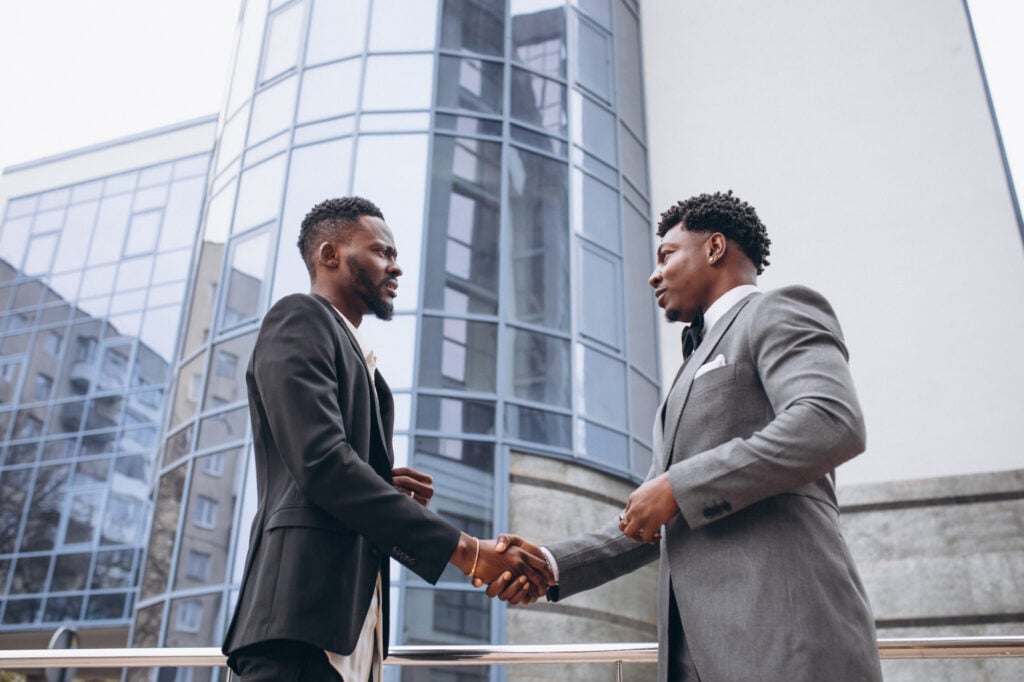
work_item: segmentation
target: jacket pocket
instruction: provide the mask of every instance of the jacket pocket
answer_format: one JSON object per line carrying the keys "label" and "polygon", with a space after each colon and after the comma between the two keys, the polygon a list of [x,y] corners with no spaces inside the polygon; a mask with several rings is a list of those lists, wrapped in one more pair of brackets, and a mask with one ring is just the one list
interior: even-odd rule
{"label": "jacket pocket", "polygon": [[325,512],[315,507],[282,507],[271,513],[264,527],[266,531],[276,528],[312,528],[340,534],[352,534],[353,532]]}

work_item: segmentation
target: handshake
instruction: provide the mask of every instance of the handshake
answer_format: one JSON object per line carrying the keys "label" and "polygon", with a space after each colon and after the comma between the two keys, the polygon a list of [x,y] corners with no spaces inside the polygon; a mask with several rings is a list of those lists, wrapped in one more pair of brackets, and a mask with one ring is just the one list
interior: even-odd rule
{"label": "handshake", "polygon": [[530,604],[545,594],[549,586],[554,585],[554,577],[551,569],[539,548],[515,535],[502,534],[493,540],[484,540],[462,533],[457,547],[450,561],[472,579],[476,587],[488,586],[486,592],[489,597],[496,597],[511,604]]}

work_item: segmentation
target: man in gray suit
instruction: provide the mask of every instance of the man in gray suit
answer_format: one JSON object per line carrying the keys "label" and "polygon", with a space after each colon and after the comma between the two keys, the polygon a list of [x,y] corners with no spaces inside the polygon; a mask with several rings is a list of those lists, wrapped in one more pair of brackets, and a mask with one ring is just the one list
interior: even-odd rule
{"label": "man in gray suit", "polygon": [[[863,451],[866,432],[850,374],[842,331],[827,300],[804,286],[761,292],[754,282],[768,262],[770,240],[753,207],[729,193],[696,196],[672,207],[660,216],[657,265],[649,281],[668,320],[690,323],[683,334],[684,362],[655,418],[653,463],[644,483],[632,493],[621,516],[594,532],[539,548],[516,536],[499,537],[499,547],[515,545],[546,553],[556,577],[547,597],[554,602],[621,576],[660,557],[658,596],[659,680],[754,681],[881,680],[873,619],[866,595],[839,527],[833,468]],[[488,591],[514,603],[532,600],[522,585],[498,581]]]}

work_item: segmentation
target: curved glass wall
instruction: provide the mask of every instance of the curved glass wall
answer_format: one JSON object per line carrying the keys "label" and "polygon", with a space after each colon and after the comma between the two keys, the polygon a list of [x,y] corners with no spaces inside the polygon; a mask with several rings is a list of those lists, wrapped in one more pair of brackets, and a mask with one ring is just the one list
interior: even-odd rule
{"label": "curved glass wall", "polygon": [[[431,507],[470,533],[488,537],[506,527],[509,450],[563,458],[634,480],[646,473],[650,459],[650,421],[658,400],[655,310],[646,282],[652,263],[636,3],[619,0],[302,0],[272,2],[249,0],[242,10],[233,69],[210,178],[202,239],[197,246],[158,474],[156,502],[132,638],[133,646],[218,644],[236,596],[255,502],[243,374],[262,314],[280,296],[308,289],[308,277],[295,246],[299,223],[310,206],[327,197],[358,193],[378,203],[395,235],[405,273],[392,322],[363,321],[396,400],[396,458],[434,475],[438,492]],[[502,642],[504,613],[451,568],[433,589],[394,563],[394,638],[401,643]],[[431,680],[439,673],[408,668],[402,677]],[[491,672],[461,668],[459,679],[486,678]]]}

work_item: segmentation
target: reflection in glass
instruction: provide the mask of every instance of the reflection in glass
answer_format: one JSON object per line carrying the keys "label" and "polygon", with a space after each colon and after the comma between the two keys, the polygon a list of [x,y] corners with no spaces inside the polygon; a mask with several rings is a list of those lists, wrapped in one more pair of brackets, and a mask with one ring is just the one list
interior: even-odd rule
{"label": "reflection in glass", "polygon": [[90,594],[85,616],[86,620],[107,620],[120,619],[123,617],[126,603],[126,595],[122,593],[117,594]]}
{"label": "reflection in glass", "polygon": [[619,259],[597,250],[582,242],[579,252],[580,266],[579,301],[580,309],[579,324],[581,333],[616,349],[622,348],[621,332],[622,328],[622,289]]}
{"label": "reflection in glass", "polygon": [[201,420],[197,448],[201,450],[225,443],[238,441],[244,438],[248,424],[248,407],[243,407],[233,410],[219,413]]}
{"label": "reflection in glass", "polygon": [[25,594],[38,593],[44,591],[50,562],[50,556],[39,556],[35,557],[22,557],[16,560],[10,591],[13,594]]}
{"label": "reflection in glass", "polygon": [[21,543],[21,551],[35,551],[53,548],[66,498],[67,486],[71,467],[65,465],[41,467],[37,474]]}
{"label": "reflection in glass", "polygon": [[105,197],[101,202],[96,222],[96,228],[89,252],[87,263],[91,265],[115,261],[120,257],[122,250],[122,244],[130,215],[131,199],[130,195],[111,196]]}
{"label": "reflection in glass", "polygon": [[367,58],[365,69],[365,82],[374,85],[364,89],[362,107],[367,110],[386,110],[425,109],[430,107],[433,83],[433,55],[380,55]]}
{"label": "reflection in glass", "polygon": [[509,223],[512,230],[512,246],[511,257],[515,320],[568,331],[570,316],[568,201],[567,172],[566,164],[512,147],[509,168],[508,202],[510,213]]}
{"label": "reflection in glass", "polygon": [[[433,590],[421,588],[407,588],[405,595],[405,618],[403,636],[403,642],[410,644],[450,644],[454,643],[483,644],[490,642],[491,614],[489,599],[483,592],[460,590]],[[462,680],[463,671],[475,672],[474,668],[458,667],[459,679]],[[417,679],[416,677],[403,675],[403,680]],[[433,676],[425,679],[446,679]],[[469,679],[488,679],[484,676]]]}
{"label": "reflection in glass", "polygon": [[50,270],[53,254],[57,244],[58,234],[51,233],[46,235],[31,238],[29,242],[23,266],[24,274],[30,276],[42,274]]}
{"label": "reflection in glass", "polygon": [[335,117],[344,114],[352,113],[357,107],[360,88],[360,75],[362,63],[358,58],[320,67],[307,69],[304,74],[298,108],[298,121],[302,123]]}
{"label": "reflection in glass", "polygon": [[422,395],[417,400],[417,428],[422,429],[455,433],[469,433],[489,435],[494,434],[495,412],[494,402]]}
{"label": "reflection in glass", "polygon": [[446,49],[473,52],[487,55],[502,56],[504,52],[505,0],[444,0],[442,14],[441,47]]}
{"label": "reflection in glass", "polygon": [[407,389],[413,386],[414,346],[412,340],[416,338],[416,317],[412,315],[401,315],[396,315],[391,321],[384,321],[368,316],[364,317],[360,329],[361,334],[370,342],[378,359],[378,367],[391,389]]}
{"label": "reflection in glass", "polygon": [[31,471],[27,469],[15,469],[11,470],[0,471],[0,554],[7,554],[14,551],[22,514],[28,493]]}
{"label": "reflection in glass", "polygon": [[564,80],[566,71],[565,58],[565,3],[561,0],[512,0],[511,6],[512,22],[512,48],[513,58],[520,63],[532,69]]}
{"label": "reflection in glass", "polygon": [[650,427],[654,422],[659,404],[659,393],[657,385],[635,371],[630,371],[630,397],[631,431],[642,443],[650,444],[651,434]]}
{"label": "reflection in glass", "polygon": [[269,231],[262,231],[254,235],[248,235],[235,241],[232,247],[227,274],[227,290],[223,301],[219,326],[225,329],[254,319],[260,311],[269,255],[270,235]]}
{"label": "reflection in glass", "polygon": [[501,63],[482,60],[441,56],[439,64],[439,72],[437,88],[437,107],[461,109],[496,115],[502,115],[503,89],[503,68]]}
{"label": "reflection in glass", "polygon": [[304,3],[298,2],[274,15],[268,20],[267,33],[263,57],[263,66],[260,81],[265,82],[294,67],[298,58],[305,11]]}
{"label": "reflection in glass", "polygon": [[625,3],[615,2],[615,26],[616,80],[618,100],[616,110],[628,127],[643,139],[645,135],[640,47],[641,45],[639,24],[637,16],[627,8]]}
{"label": "reflection in glass", "polygon": [[368,0],[315,0],[306,51],[306,65],[313,65],[361,53],[365,45],[367,10]]}
{"label": "reflection in glass", "polygon": [[100,203],[94,200],[86,203],[73,206],[69,209],[65,227],[60,236],[60,242],[57,248],[53,265],[53,271],[60,272],[81,268],[84,264],[93,227]]}
{"label": "reflection in glass", "polygon": [[640,193],[645,195],[647,191],[647,182],[646,153],[640,142],[624,127],[620,126],[621,134],[619,139],[620,145],[620,165],[625,176]]}
{"label": "reflection in glass", "polygon": [[185,466],[178,466],[161,477],[156,498],[156,506],[152,521],[146,565],[142,578],[140,598],[143,600],[165,591],[168,586],[168,574],[181,507],[185,476]]}
{"label": "reflection in glass", "polygon": [[94,589],[104,589],[124,587],[129,587],[134,584],[133,575],[133,560],[138,551],[127,549],[105,551],[96,553],[96,561],[90,586]]}
{"label": "reflection in glass", "polygon": [[573,137],[575,143],[584,147],[587,152],[595,155],[612,164],[616,162],[615,118],[613,114],[589,98],[574,91],[573,95],[574,105],[574,113],[578,118]]}
{"label": "reflection in glass", "polygon": [[577,51],[578,79],[579,83],[607,101],[611,100],[611,53],[610,36],[581,18],[577,18]]}
{"label": "reflection in glass", "polygon": [[440,113],[436,113],[435,118],[435,126],[440,130],[447,130],[458,134],[500,137],[502,133],[502,125],[500,121]]}
{"label": "reflection in glass", "polygon": [[507,376],[510,384],[506,389],[510,395],[527,400],[569,408],[571,395],[569,341],[544,334],[511,328],[507,332],[509,339],[508,359],[509,369]]}
{"label": "reflection in glass", "polygon": [[531,129],[525,128],[514,124],[510,126],[510,131],[512,140],[524,146],[531,147],[537,150],[563,157],[567,154],[568,146],[563,140],[549,136]]}
{"label": "reflection in glass", "polygon": [[565,136],[567,127],[566,100],[567,96],[565,86],[557,81],[534,74],[518,68],[512,68],[511,103],[511,115],[514,120],[528,124],[554,135]]}
{"label": "reflection in glass", "polygon": [[572,448],[572,439],[571,430],[572,420],[570,416],[511,404],[506,404],[505,409],[505,428],[508,436],[512,438],[539,443],[544,445],[568,449]]}
{"label": "reflection in glass", "polygon": [[[196,237],[205,185],[203,176],[177,181],[172,184],[164,212],[164,219],[158,249],[162,251],[193,246]],[[187,267],[181,271],[182,278],[187,274]]]}
{"label": "reflection in glass", "polygon": [[425,387],[454,389],[475,392],[495,393],[496,384],[497,324],[431,317],[424,317],[421,338],[421,350],[419,384]]}
{"label": "reflection in glass", "polygon": [[85,589],[88,575],[91,554],[87,553],[63,554],[57,556],[50,588],[53,591],[69,591]]}
{"label": "reflection in glass", "polygon": [[500,184],[501,144],[472,139],[436,136],[433,150],[429,236],[426,242],[427,262],[432,264],[425,277],[425,302],[428,307],[462,313],[497,314],[499,268]]}
{"label": "reflection in glass", "polygon": [[620,433],[610,430],[586,420],[581,420],[577,423],[582,433],[578,441],[579,447],[588,459],[597,461],[620,470],[628,468],[629,462],[629,441],[628,437]]}
{"label": "reflection in glass", "polygon": [[620,253],[620,228],[618,194],[614,189],[577,169],[572,170],[574,211],[573,218],[575,231],[584,235],[589,239],[615,253]]}
{"label": "reflection in glass", "polygon": [[256,339],[256,331],[248,334],[215,345],[213,351],[213,362],[207,384],[204,402],[204,409],[209,409],[246,399],[245,371]]}

